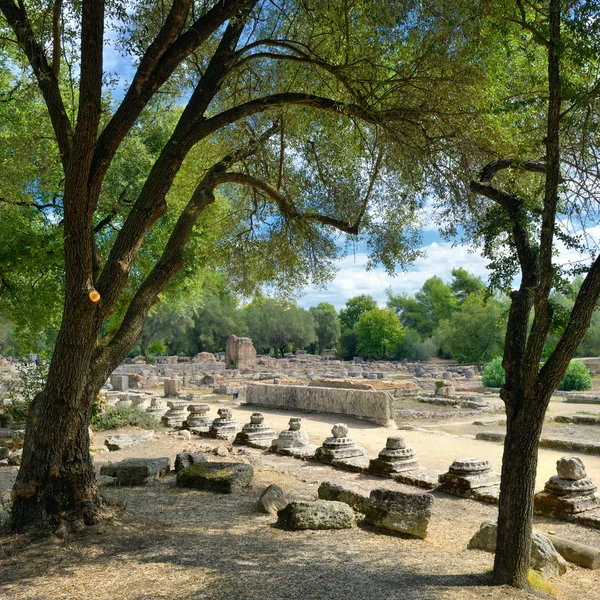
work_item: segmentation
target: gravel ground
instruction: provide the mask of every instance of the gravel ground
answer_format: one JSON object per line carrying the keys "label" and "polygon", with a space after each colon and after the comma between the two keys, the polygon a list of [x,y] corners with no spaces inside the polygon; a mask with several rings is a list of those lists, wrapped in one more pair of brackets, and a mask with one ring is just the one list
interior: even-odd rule
{"label": "gravel ground", "polygon": [[[53,539],[33,542],[21,536],[0,536],[0,599],[5,600],[234,600],[312,600],[427,600],[522,599],[530,596],[506,587],[487,587],[493,556],[484,552],[466,550],[467,541],[483,521],[495,519],[496,507],[437,493],[429,537],[425,540],[410,539],[363,527],[345,531],[313,532],[285,532],[274,527],[274,519],[256,512],[255,506],[258,495],[270,483],[278,483],[291,498],[315,499],[318,485],[323,480],[350,482],[364,489],[385,486],[421,492],[383,479],[338,471],[330,467],[251,450],[231,457],[255,465],[254,488],[238,495],[220,495],[176,488],[173,475],[146,487],[122,488],[102,485],[103,494],[116,506],[110,519],[64,541]],[[549,580],[557,597],[564,600],[598,600],[600,573],[570,565],[567,575]],[[205,447],[209,441],[184,441],[161,433],[155,441],[127,450],[98,456],[97,464],[132,456],[174,456],[177,452]],[[536,519],[536,528],[600,547],[600,532],[561,522]],[[6,490],[17,469],[0,470],[0,490]]]}

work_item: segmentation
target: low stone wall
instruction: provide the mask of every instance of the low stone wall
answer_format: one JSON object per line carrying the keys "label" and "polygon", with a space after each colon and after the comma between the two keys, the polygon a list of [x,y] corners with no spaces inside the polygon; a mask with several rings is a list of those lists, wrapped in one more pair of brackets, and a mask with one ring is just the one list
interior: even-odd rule
{"label": "low stone wall", "polygon": [[297,386],[250,384],[246,392],[246,403],[252,405],[271,408],[278,408],[291,410],[330,413],[348,416],[370,421],[386,427],[395,428],[395,423],[393,419],[392,396],[386,391],[358,390]]}

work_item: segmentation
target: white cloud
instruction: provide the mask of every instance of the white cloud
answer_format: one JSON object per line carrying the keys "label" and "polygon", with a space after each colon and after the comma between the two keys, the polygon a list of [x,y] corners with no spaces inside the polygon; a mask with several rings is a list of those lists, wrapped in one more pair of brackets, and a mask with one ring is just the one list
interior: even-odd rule
{"label": "white cloud", "polygon": [[338,310],[343,307],[348,299],[359,294],[370,294],[381,306],[385,306],[387,298],[384,290],[391,287],[394,293],[402,293],[413,294],[420,289],[426,280],[436,275],[448,282],[451,278],[451,272],[453,268],[463,267],[471,273],[487,279],[486,261],[478,253],[470,253],[466,246],[453,246],[449,243],[434,242],[422,248],[427,253],[425,257],[417,259],[409,271],[397,273],[395,277],[389,275],[382,269],[378,268],[367,271],[366,266],[368,258],[366,253],[359,253],[346,257],[338,263],[339,272],[334,280],[328,285],[326,290],[311,288],[304,290],[304,295],[300,300],[300,304],[305,307],[313,306],[321,302],[328,302],[334,305]]}

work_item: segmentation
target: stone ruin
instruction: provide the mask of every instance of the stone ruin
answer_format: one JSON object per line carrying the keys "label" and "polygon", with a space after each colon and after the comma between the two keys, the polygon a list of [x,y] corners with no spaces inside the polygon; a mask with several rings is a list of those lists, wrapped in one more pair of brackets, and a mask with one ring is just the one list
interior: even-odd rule
{"label": "stone ruin", "polygon": [[226,369],[241,369],[252,366],[256,363],[256,351],[250,338],[241,338],[231,334],[226,343]]}
{"label": "stone ruin", "polygon": [[213,420],[207,415],[210,409],[210,405],[203,403],[192,403],[187,406],[187,409],[189,414],[184,424],[187,429],[194,433],[208,433]]}
{"label": "stone ruin", "polygon": [[244,425],[242,429],[236,436],[235,443],[244,444],[254,448],[267,450],[271,447],[273,440],[277,438],[277,434],[264,423],[264,417],[261,413],[255,412],[250,416],[250,423]]}
{"label": "stone ruin", "polygon": [[213,420],[209,430],[209,437],[216,439],[233,440],[236,436],[240,428],[238,423],[233,418],[231,409],[227,408],[221,408],[217,410],[218,418]]}
{"label": "stone ruin", "polygon": [[160,420],[167,413],[168,409],[165,402],[162,398],[158,397],[151,398],[150,406],[146,408],[146,412],[150,413],[155,419]]}
{"label": "stone ruin", "polygon": [[300,428],[302,419],[299,417],[292,417],[289,421],[289,429],[282,431],[279,435],[273,442],[270,450],[285,455],[301,457],[307,457],[314,456],[315,447],[310,445],[308,434]]}
{"label": "stone ruin", "polygon": [[438,490],[450,494],[463,497],[470,498],[477,496],[479,490],[484,489],[488,490],[491,488],[498,489],[500,482],[500,475],[492,470],[489,461],[482,459],[467,458],[454,460],[447,473],[439,475],[439,483]]}
{"label": "stone ruin", "polygon": [[387,438],[386,447],[379,453],[378,457],[370,460],[369,467],[369,471],[375,475],[386,476],[407,471],[412,471],[419,468],[419,463],[414,449],[407,447],[404,438],[400,436],[392,436]]}
{"label": "stone ruin", "polygon": [[188,402],[184,400],[173,400],[166,403],[169,409],[162,417],[161,420],[167,427],[182,427],[187,418],[187,408]]}
{"label": "stone ruin", "polygon": [[169,398],[170,397],[179,397],[179,380],[172,378],[165,378],[163,383],[164,387],[164,396]]}
{"label": "stone ruin", "polygon": [[544,490],[535,495],[534,506],[536,512],[559,518],[567,518],[572,515],[600,507],[600,497],[597,492],[597,487],[587,475],[584,464],[577,456],[565,456],[557,461],[557,475],[552,477],[545,485]]}
{"label": "stone ruin", "polygon": [[333,426],[332,431],[332,437],[326,438],[321,447],[317,448],[315,455],[315,459],[321,462],[328,463],[332,463],[337,460],[354,458],[364,456],[364,449],[356,444],[354,440],[348,436],[348,428],[346,424],[338,423]]}

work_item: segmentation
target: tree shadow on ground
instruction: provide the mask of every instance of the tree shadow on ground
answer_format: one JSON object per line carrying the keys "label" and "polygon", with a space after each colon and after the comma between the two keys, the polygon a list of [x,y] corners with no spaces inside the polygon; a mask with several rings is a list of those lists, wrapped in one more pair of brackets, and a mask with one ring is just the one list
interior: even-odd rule
{"label": "tree shadow on ground", "polygon": [[[146,571],[188,578],[167,596],[172,600],[308,600],[440,600],[444,598],[478,598],[488,590],[489,575],[461,573],[460,559],[454,560],[425,541],[383,535],[357,528],[352,530],[289,532],[273,527],[274,518],[256,512],[256,491],[233,495],[220,495],[176,488],[171,477],[163,481],[141,488],[114,488],[105,491],[127,504],[127,509],[115,523],[92,528],[60,545],[47,540],[19,547],[0,562],[0,582],[10,583],[13,597],[34,600],[48,600],[50,596],[28,594],[28,588],[36,588],[36,578],[50,577],[59,587],[90,576],[89,595],[79,594],[57,597],[81,600],[94,598],[92,574],[99,573],[114,584],[114,600],[151,600],[168,597],[153,591],[153,581]],[[118,591],[124,579],[140,577],[135,596]],[[10,538],[0,538],[0,547],[10,543]],[[472,595],[462,593],[472,588]]]}

